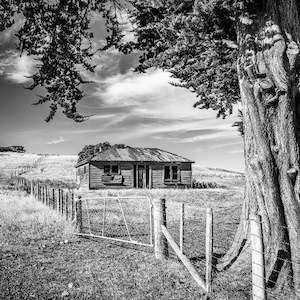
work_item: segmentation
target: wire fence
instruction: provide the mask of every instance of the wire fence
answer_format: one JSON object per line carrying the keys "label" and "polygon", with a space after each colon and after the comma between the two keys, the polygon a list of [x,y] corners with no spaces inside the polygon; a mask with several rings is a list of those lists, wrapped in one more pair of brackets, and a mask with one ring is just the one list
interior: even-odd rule
{"label": "wire fence", "polygon": [[[216,265],[234,243],[234,237],[240,223],[246,224],[249,238],[246,244],[242,246],[240,256],[246,258],[244,263],[249,265],[251,280],[249,294],[254,300],[275,299],[293,299],[292,290],[300,279],[300,254],[297,250],[297,239],[288,239],[285,233],[294,231],[296,235],[299,229],[284,225],[278,225],[277,237],[273,235],[271,247],[264,247],[264,225],[258,215],[251,215],[249,220],[240,220],[241,210],[234,207],[222,208],[213,208],[213,223],[211,236],[208,236],[207,226],[208,218],[207,209],[198,205],[167,201],[164,214],[165,220],[159,220],[163,226],[159,227],[161,231],[168,234],[173,246],[169,248],[169,258],[178,259],[178,249],[180,249],[180,257],[193,266],[198,274],[207,281],[212,279],[212,286],[217,275]],[[123,196],[117,193],[110,195],[105,195],[96,193],[77,196],[72,189],[60,188],[38,181],[30,181],[21,177],[16,177],[12,179],[16,188],[25,191],[64,217],[77,225],[77,234],[140,246],[154,247],[156,238],[155,225],[153,209],[154,201],[150,196]],[[265,266],[272,266],[269,271]],[[211,250],[207,249],[211,242]],[[282,282],[279,287],[278,282]]]}
{"label": "wire fence", "polygon": [[118,196],[101,196],[96,194],[92,197],[82,197],[82,226],[80,235],[88,235],[94,237],[102,238],[144,246],[152,246],[152,215],[151,210],[152,206],[151,199],[145,196],[131,196],[126,197]]}

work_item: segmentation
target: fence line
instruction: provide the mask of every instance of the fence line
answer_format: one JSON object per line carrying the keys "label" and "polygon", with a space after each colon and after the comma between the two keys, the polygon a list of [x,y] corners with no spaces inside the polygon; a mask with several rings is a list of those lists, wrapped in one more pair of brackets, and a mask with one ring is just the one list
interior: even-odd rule
{"label": "fence line", "polygon": [[79,213],[80,209],[80,205],[76,205],[75,201],[74,191],[70,189],[55,188],[48,184],[40,181],[30,180],[26,178],[20,177],[12,177],[11,180],[14,184],[17,190],[23,190],[33,198],[47,206],[52,209],[58,211],[56,212],[67,220],[74,221],[80,217]]}
{"label": "fence line", "polygon": [[[76,234],[81,236],[100,237],[111,241],[124,242],[144,246],[154,246],[154,252],[156,259],[165,260],[169,258],[171,254],[168,247],[169,244],[175,253],[176,257],[180,259],[202,290],[209,295],[212,291],[213,277],[213,260],[216,261],[221,257],[213,253],[213,249],[226,249],[226,247],[216,245],[215,242],[217,232],[213,230],[215,225],[220,223],[214,224],[215,213],[220,210],[206,209],[206,215],[203,207],[198,210],[203,212],[203,218],[196,219],[194,214],[191,220],[187,218],[187,206],[182,203],[178,206],[179,219],[176,221],[177,231],[179,239],[177,244],[167,222],[167,215],[166,200],[157,198],[149,201],[149,221],[148,225],[150,229],[149,235],[150,243],[148,244],[133,240],[124,213],[124,207],[120,199],[135,200],[141,199],[143,197],[122,197],[118,196],[114,197],[109,196],[105,197],[87,197],[75,196],[73,189],[59,188],[40,181],[31,181],[25,178],[19,177],[12,177],[16,190],[24,190],[34,198],[55,211],[67,220],[74,222],[77,230]],[[267,283],[277,283],[271,279],[266,278],[264,254],[262,222],[258,215],[251,215],[249,219],[250,223],[250,248],[245,249],[251,251],[252,295],[252,300],[266,300],[268,295],[273,295],[273,292],[267,288]],[[187,254],[187,227],[190,222],[200,222],[204,224],[202,229],[204,234],[203,242],[205,251],[205,255],[197,263],[203,266],[204,276],[198,272],[196,268],[192,263]],[[125,224],[129,241],[116,237],[104,236],[108,226],[108,221],[106,217],[106,212],[108,208],[108,204],[116,199],[122,214]],[[96,225],[100,225],[100,231],[99,235],[91,231],[91,214],[94,208],[87,201],[103,200],[103,209],[101,212],[102,217]],[[83,223],[83,214],[84,210],[88,216],[89,226],[89,233],[84,232]],[[279,260],[290,263],[297,263],[288,258],[276,257]],[[229,224],[220,224],[224,227]],[[284,241],[281,243],[291,244]],[[279,273],[279,270],[272,270]],[[174,221],[172,218],[172,226]],[[204,223],[206,220],[206,227]]]}

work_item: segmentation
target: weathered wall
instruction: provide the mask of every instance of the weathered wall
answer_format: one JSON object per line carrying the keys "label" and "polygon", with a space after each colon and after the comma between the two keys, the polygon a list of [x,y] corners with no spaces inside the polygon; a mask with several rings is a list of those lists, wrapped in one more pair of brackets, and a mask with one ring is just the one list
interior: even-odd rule
{"label": "weathered wall", "polygon": [[152,166],[152,188],[161,188],[176,187],[176,186],[180,188],[180,187],[184,188],[185,187],[191,187],[192,177],[192,170],[191,163],[182,163],[177,165],[179,169],[178,176],[179,179],[180,177],[180,183],[179,181],[178,185],[170,183],[169,184],[165,184],[164,179],[164,166],[167,165],[172,165],[170,164],[157,164]]}
{"label": "weathered wall", "polygon": [[[85,189],[89,189],[89,165],[88,163],[86,164],[81,166],[77,168],[76,175],[79,177],[80,181],[80,187]],[[86,170],[85,174],[84,172],[84,167]]]}
{"label": "weathered wall", "polygon": [[[119,185],[107,185],[102,182],[102,177],[104,174],[104,165],[109,165],[109,163],[97,162],[91,162],[90,167],[90,189],[106,188],[110,188],[119,187]],[[129,163],[118,163],[119,167],[119,174],[123,176],[123,184],[120,186],[123,188],[132,188],[133,186],[133,165]]]}
{"label": "weathered wall", "polygon": [[[131,163],[121,162],[123,163],[115,163],[119,165],[119,174],[123,176],[123,185],[110,185],[102,183],[102,177],[104,174],[104,165],[109,165],[109,163],[97,162],[90,162],[89,169],[89,174],[80,175],[81,181],[81,186],[88,187],[91,189],[112,188],[134,188],[134,165]],[[164,179],[164,166],[169,164],[162,164],[160,163],[158,164],[151,165],[151,170],[149,175],[152,177],[149,181],[152,188],[170,188],[175,187],[182,188],[191,186],[192,176],[192,172],[191,163],[184,163],[178,164],[179,171],[178,178],[180,178],[180,182],[177,184],[173,183],[165,184]],[[83,169],[83,166],[79,167]]]}

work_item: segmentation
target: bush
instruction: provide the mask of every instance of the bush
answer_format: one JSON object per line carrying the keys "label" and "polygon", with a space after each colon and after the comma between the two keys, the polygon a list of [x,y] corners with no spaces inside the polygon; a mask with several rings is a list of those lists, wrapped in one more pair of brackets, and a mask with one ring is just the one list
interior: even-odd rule
{"label": "bush", "polygon": [[24,153],[26,152],[24,146],[15,145],[15,146],[0,147],[0,152],[13,152]]}
{"label": "bush", "polygon": [[215,188],[219,188],[222,186],[220,186],[215,182],[210,182],[198,181],[195,179],[193,179],[192,182],[192,188],[195,189],[200,189]]}

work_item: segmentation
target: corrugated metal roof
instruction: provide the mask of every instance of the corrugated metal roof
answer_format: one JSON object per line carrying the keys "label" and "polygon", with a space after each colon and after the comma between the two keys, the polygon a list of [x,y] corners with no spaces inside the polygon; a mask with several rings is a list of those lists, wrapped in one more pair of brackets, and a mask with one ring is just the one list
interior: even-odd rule
{"label": "corrugated metal roof", "polygon": [[96,154],[92,158],[79,162],[77,165],[77,167],[90,161],[114,161],[135,162],[140,162],[138,161],[147,162],[188,162],[193,163],[193,161],[178,155],[160,149],[154,148],[135,148],[127,146],[128,147],[121,148],[113,147]]}

